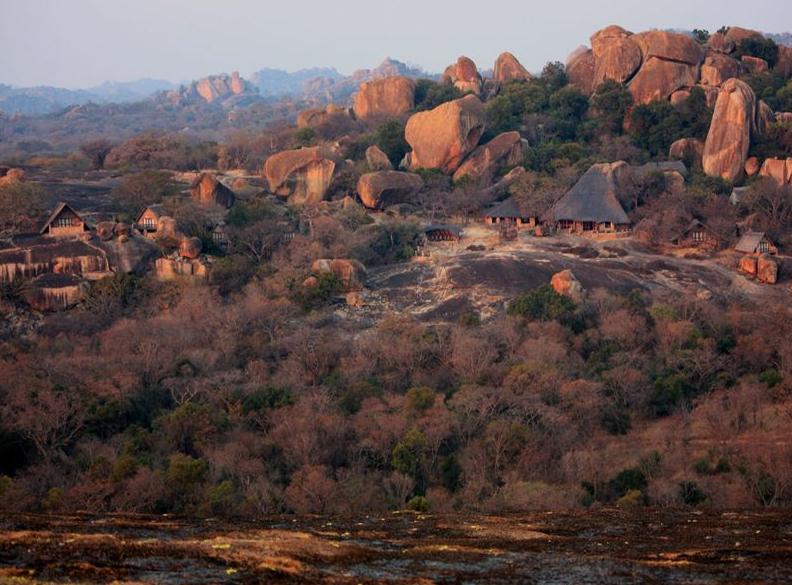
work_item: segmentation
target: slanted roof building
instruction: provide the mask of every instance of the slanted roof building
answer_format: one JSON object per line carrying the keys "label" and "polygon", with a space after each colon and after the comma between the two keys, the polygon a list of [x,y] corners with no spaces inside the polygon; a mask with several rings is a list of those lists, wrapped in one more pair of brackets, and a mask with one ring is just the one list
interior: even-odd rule
{"label": "slanted roof building", "polygon": [[520,226],[528,226],[533,227],[537,225],[539,221],[539,214],[528,210],[514,198],[510,197],[486,211],[484,215],[485,223],[491,224],[510,223]]}
{"label": "slanted roof building", "polygon": [[160,218],[165,215],[164,207],[160,204],[153,204],[146,207],[140,212],[135,221],[135,224],[140,231],[147,237],[152,237],[157,232],[157,228]]}
{"label": "slanted roof building", "polygon": [[39,234],[56,237],[71,236],[75,236],[89,230],[86,223],[78,213],[67,203],[61,201],[45,222]]}
{"label": "slanted roof building", "polygon": [[617,187],[612,165],[597,164],[592,166],[564,196],[555,203],[550,212],[550,216],[560,229],[576,233],[592,232],[607,233],[623,231],[629,231],[631,223],[617,196]]}
{"label": "slanted roof building", "polygon": [[766,253],[773,254],[777,254],[777,249],[767,237],[764,232],[747,232],[739,240],[735,247],[736,251],[747,254],[761,254]]}

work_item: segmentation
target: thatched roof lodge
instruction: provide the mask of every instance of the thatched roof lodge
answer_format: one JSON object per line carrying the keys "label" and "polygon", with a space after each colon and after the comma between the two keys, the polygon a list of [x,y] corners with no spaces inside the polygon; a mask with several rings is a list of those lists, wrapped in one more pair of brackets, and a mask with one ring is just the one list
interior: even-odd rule
{"label": "thatched roof lodge", "polygon": [[484,220],[486,224],[495,225],[505,223],[510,223],[519,226],[535,227],[539,222],[539,214],[533,211],[527,209],[514,198],[511,197],[495,205],[484,213]]}
{"label": "thatched roof lodge", "polygon": [[40,234],[56,237],[69,236],[75,236],[88,231],[88,227],[86,223],[78,213],[66,202],[60,202],[47,219],[41,229]]}
{"label": "thatched roof lodge", "polygon": [[558,229],[574,233],[596,235],[594,234],[622,233],[631,231],[631,222],[618,199],[618,175],[626,164],[621,162],[609,164],[594,164],[567,193],[555,203],[549,213],[551,221],[555,223]]}
{"label": "thatched roof lodge", "polygon": [[462,230],[456,226],[448,224],[430,224],[423,230],[427,240],[432,241],[457,241],[461,239],[462,235]]}

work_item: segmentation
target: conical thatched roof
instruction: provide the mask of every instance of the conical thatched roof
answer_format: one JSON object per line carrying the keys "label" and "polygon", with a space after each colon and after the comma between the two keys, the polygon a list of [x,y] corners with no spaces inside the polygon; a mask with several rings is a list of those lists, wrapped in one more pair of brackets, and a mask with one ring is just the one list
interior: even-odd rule
{"label": "conical thatched roof", "polygon": [[630,220],[619,202],[616,192],[617,187],[613,172],[613,165],[599,164],[591,167],[569,191],[552,208],[551,215],[555,221],[566,220],[593,222],[611,222],[617,224],[629,224]]}

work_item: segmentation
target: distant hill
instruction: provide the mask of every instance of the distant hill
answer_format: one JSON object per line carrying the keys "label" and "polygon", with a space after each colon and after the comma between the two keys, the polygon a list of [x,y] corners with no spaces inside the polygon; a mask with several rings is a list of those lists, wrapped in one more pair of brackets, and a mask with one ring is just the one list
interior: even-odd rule
{"label": "distant hill", "polygon": [[252,84],[256,86],[262,96],[276,97],[301,94],[307,81],[318,79],[325,79],[332,83],[345,77],[333,68],[315,68],[305,69],[294,72],[289,72],[279,69],[265,68],[251,74],[249,78]]}
{"label": "distant hill", "polygon": [[110,102],[118,102],[122,103],[127,102],[139,101],[148,97],[157,92],[177,89],[178,85],[170,81],[154,79],[141,79],[136,81],[124,82],[116,82],[108,81],[87,90],[92,94],[99,97],[101,101]]}

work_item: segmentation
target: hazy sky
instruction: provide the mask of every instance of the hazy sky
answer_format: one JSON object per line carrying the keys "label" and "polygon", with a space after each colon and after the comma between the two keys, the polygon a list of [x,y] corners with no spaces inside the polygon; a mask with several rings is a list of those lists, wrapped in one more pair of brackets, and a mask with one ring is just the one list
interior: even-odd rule
{"label": "hazy sky", "polygon": [[266,66],[292,70],[315,66],[333,66],[343,73],[378,64],[386,55],[438,72],[462,53],[474,59],[482,69],[491,67],[498,53],[511,50],[530,70],[538,71],[547,60],[562,60],[599,28],[614,22],[635,31],[651,28],[704,28],[713,31],[724,25],[738,25],[770,32],[792,31],[791,0],[541,0],[275,0],[0,0],[0,82],[16,85],[46,84],[74,88],[91,86],[106,80],[131,80],[146,77],[180,81],[237,69],[243,76]]}

